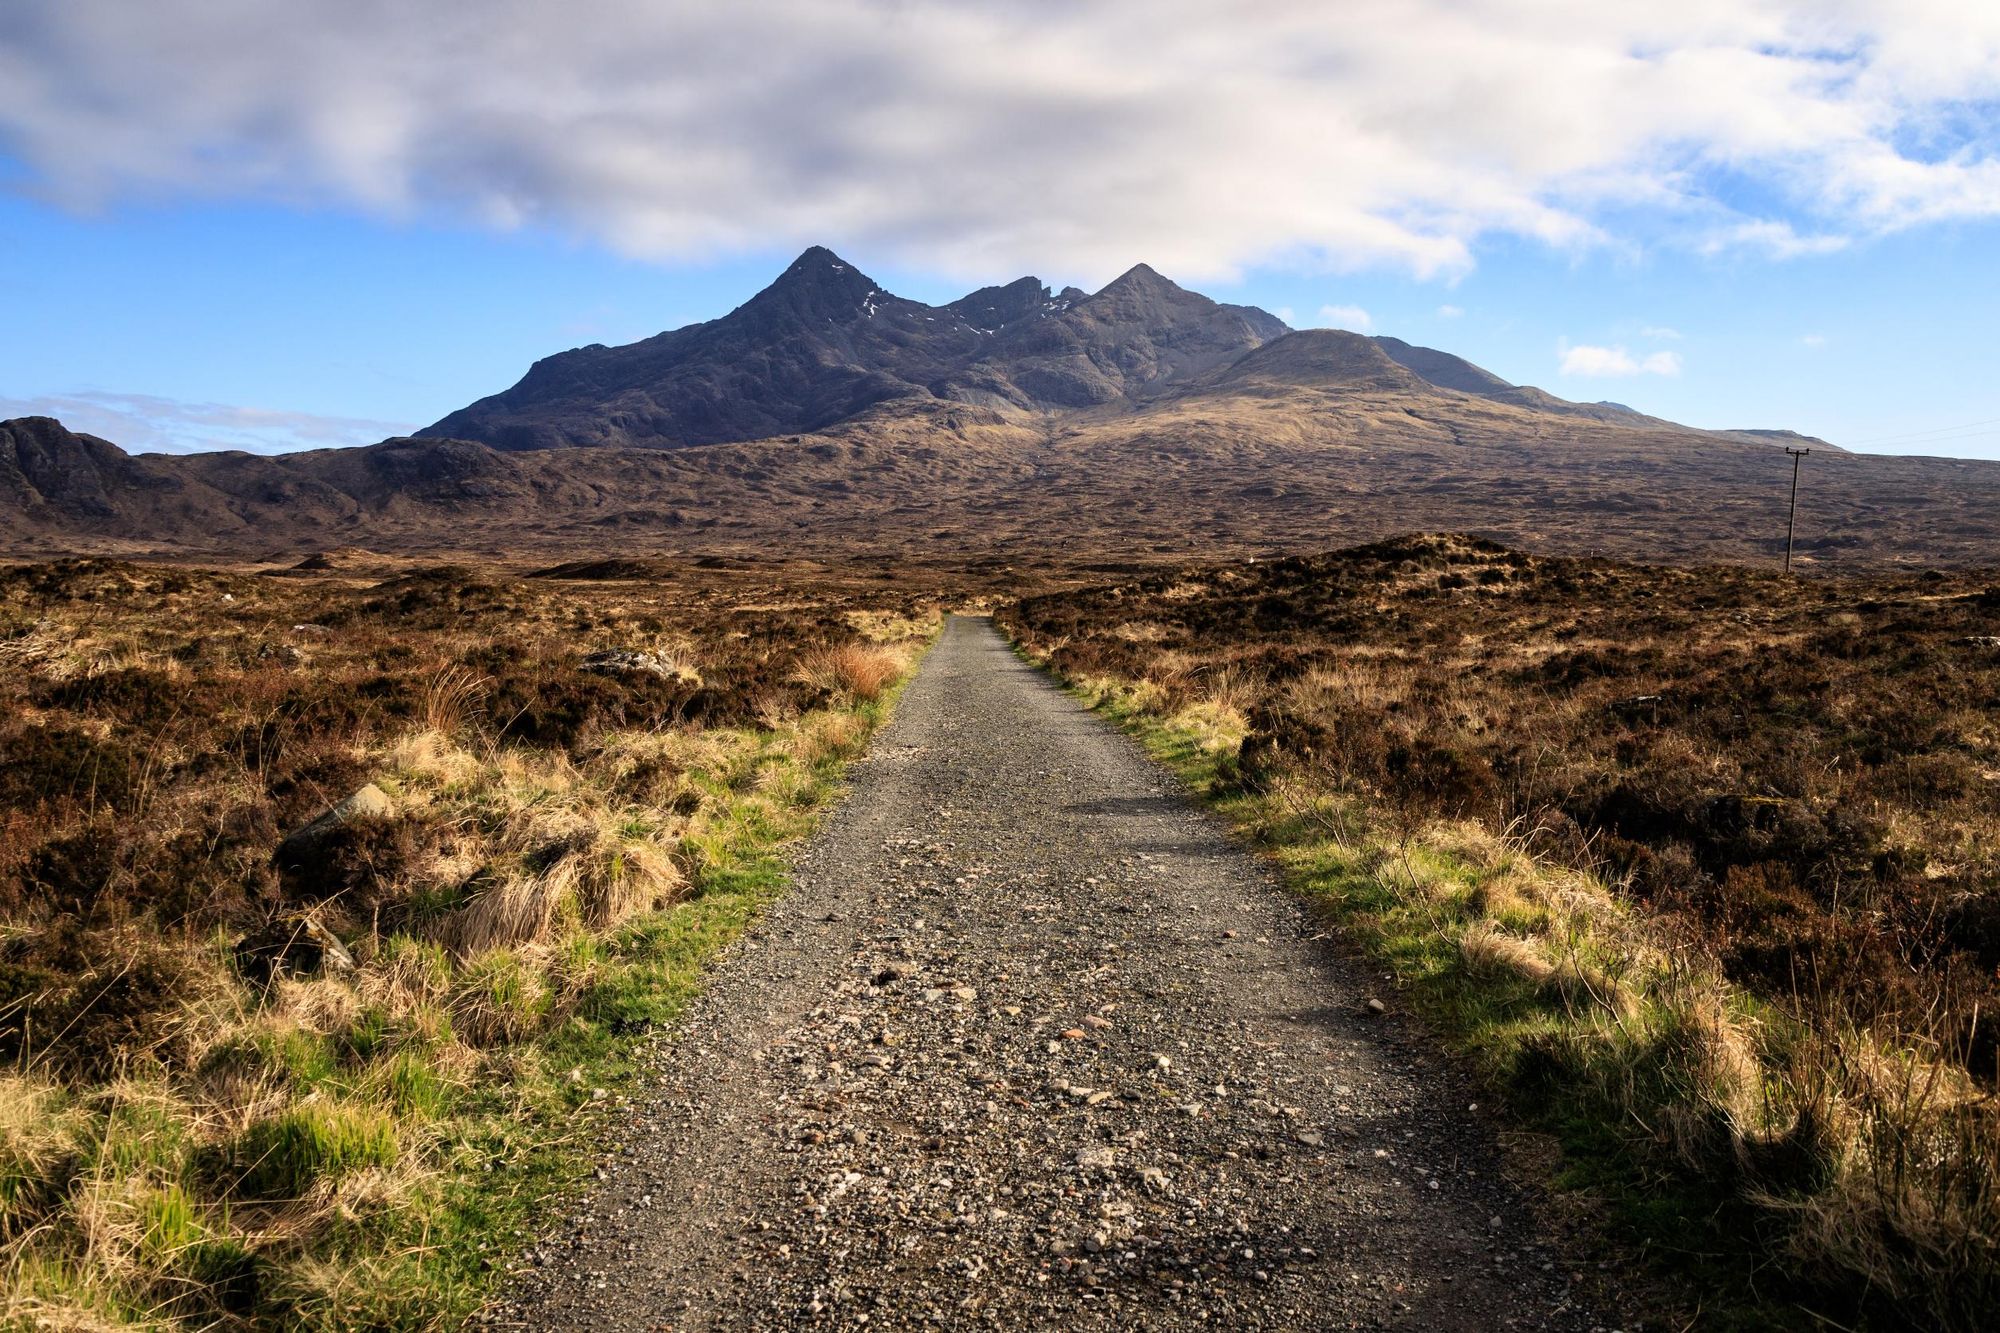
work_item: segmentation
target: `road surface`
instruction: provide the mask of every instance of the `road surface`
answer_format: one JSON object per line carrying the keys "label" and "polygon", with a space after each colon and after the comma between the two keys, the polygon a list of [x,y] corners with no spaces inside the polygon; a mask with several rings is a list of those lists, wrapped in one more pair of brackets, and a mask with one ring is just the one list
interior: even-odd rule
{"label": "road surface", "polygon": [[719,964],[711,986],[657,1049],[619,1152],[579,1214],[550,1229],[489,1320],[539,1329],[934,1328],[1598,1329],[1562,1254],[1537,1232],[1526,1200],[1506,1183],[1479,1098],[1398,1014],[1383,978],[1330,945],[1307,911],[1130,742],[1016,658],[985,619],[953,618],[836,809],[800,855],[794,890]]}

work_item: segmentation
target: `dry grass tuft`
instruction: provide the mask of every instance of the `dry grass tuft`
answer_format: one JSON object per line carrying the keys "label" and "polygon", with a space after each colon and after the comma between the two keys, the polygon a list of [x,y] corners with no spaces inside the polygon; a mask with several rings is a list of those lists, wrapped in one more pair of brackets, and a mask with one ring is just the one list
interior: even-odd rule
{"label": "dry grass tuft", "polygon": [[1468,925],[1461,938],[1460,949],[1467,967],[1478,973],[1516,977],[1538,987],[1550,981],[1559,971],[1531,941],[1508,933],[1485,919]]}
{"label": "dry grass tuft", "polygon": [[437,670],[426,683],[423,704],[423,718],[428,732],[447,736],[457,733],[465,724],[483,714],[485,700],[492,684],[491,680],[461,663],[448,663]]}
{"label": "dry grass tuft", "polygon": [[815,652],[802,658],[795,678],[814,689],[856,703],[870,702],[880,697],[905,669],[905,661],[900,655],[880,648],[857,645],[845,645]]}

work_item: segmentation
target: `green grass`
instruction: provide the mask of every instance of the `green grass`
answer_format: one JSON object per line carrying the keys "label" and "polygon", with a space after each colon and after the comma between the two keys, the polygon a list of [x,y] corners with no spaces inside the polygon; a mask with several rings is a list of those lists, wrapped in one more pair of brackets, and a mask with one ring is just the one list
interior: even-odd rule
{"label": "green grass", "polygon": [[250,1126],[233,1147],[231,1192],[247,1199],[275,1200],[299,1198],[319,1180],[332,1180],[361,1169],[394,1167],[401,1151],[395,1121],[385,1112],[371,1108],[307,1103]]}

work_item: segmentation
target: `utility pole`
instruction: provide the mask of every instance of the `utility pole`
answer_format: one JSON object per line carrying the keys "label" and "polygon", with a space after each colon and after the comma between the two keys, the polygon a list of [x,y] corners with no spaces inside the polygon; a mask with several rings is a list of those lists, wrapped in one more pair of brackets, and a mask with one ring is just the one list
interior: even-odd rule
{"label": "utility pole", "polygon": [[1786,447],[1785,452],[1792,457],[1794,464],[1791,493],[1784,571],[1788,576],[1792,565],[1800,465],[1802,458],[1810,454],[1810,448],[1796,448]]}

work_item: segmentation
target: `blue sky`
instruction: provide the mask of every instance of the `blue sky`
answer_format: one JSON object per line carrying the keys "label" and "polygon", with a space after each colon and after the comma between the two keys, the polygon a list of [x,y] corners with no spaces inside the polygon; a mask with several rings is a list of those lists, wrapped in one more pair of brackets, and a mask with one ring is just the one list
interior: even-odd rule
{"label": "blue sky", "polygon": [[1141,259],[1210,296],[1446,348],[1513,380],[1702,425],[1790,427],[1859,448],[2000,458],[2000,6],[1931,2],[1816,6],[1757,0],[1631,6],[1384,3],[1376,27],[1325,24],[1319,6],[1277,3],[1220,28],[1203,4],[881,6],[862,0],[747,5],[729,15],[612,6],[612,35],[586,40],[521,4],[503,42],[398,5],[303,3],[285,28],[257,27],[249,0],[170,0],[144,13],[98,0],[25,0],[0,21],[0,416],[44,411],[137,450],[361,443],[418,427],[513,381],[535,357],[589,341],[622,342],[728,311],[809,243],[827,243],[899,294],[934,301],[1025,273],[1092,288]]}

